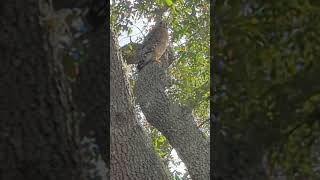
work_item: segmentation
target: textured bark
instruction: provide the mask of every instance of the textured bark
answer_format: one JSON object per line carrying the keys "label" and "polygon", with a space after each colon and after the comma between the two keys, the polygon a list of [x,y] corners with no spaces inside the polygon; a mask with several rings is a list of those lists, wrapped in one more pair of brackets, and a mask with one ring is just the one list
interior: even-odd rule
{"label": "textured bark", "polygon": [[81,139],[94,136],[107,169],[110,169],[109,165],[110,157],[110,115],[109,108],[110,101],[108,91],[109,93],[109,72],[108,74],[109,67],[108,58],[107,56],[109,48],[109,33],[108,35],[103,27],[99,31],[93,32],[88,36],[89,42],[88,55],[89,57],[87,61],[80,65],[80,76],[74,88],[75,101],[78,109],[81,115],[80,134]]}
{"label": "textured bark", "polygon": [[218,130],[215,136],[214,148],[214,153],[213,162],[215,162],[214,169],[215,179],[220,180],[257,180],[255,179],[263,180],[267,180],[268,178],[266,175],[265,170],[263,166],[263,157],[264,153],[263,149],[259,148],[255,145],[250,145],[243,142],[236,141],[230,137],[233,133],[224,129],[224,133],[220,133],[222,130],[217,128]]}
{"label": "textured bark", "polygon": [[74,8],[76,4],[77,6],[77,2],[79,2],[79,0],[78,0],[53,0],[53,3],[52,1],[54,9],[57,10],[65,8]]}
{"label": "textured bark", "polygon": [[153,150],[151,143],[147,141],[146,135],[139,125],[135,116],[132,95],[129,89],[128,79],[123,67],[123,61],[117,44],[116,43],[116,38],[111,31],[111,39],[110,43],[111,49],[111,90],[111,147],[111,180],[140,180],[144,179],[153,180],[165,180],[169,179],[165,172],[164,168]]}
{"label": "textured bark", "polygon": [[76,140],[76,133],[74,129],[77,125],[73,118],[73,107],[70,93],[70,89],[66,83],[61,64],[54,53],[55,53],[54,47],[49,46],[47,36],[41,30],[38,19],[38,0],[28,0],[24,1],[16,0],[5,0],[1,2],[0,19],[1,26],[0,41],[1,54],[0,79],[0,147],[1,151],[0,156],[0,179],[11,180],[31,179],[36,180],[50,179],[65,180],[77,180],[81,179],[81,172],[79,164],[78,148]]}
{"label": "textured bark", "polygon": [[[135,94],[138,102],[148,122],[156,128],[166,137],[173,148],[175,148],[179,156],[185,164],[193,180],[202,180],[209,179],[209,140],[203,136],[203,135],[197,128],[190,109],[181,106],[172,102],[168,97],[165,91],[168,84],[168,79],[164,69],[155,63],[151,63],[143,68],[140,72],[135,88]],[[161,58],[167,58],[165,55]]]}

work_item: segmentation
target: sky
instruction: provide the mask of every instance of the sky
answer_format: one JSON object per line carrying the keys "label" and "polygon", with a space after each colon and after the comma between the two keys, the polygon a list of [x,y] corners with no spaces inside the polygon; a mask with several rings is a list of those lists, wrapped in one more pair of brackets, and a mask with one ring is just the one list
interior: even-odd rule
{"label": "sky", "polygon": [[[136,26],[140,27],[143,27],[144,23],[141,21],[137,21],[135,25],[135,26],[131,26],[132,28],[131,40],[134,42],[136,42],[138,38],[142,37],[142,35],[140,31]],[[129,43],[130,43],[130,37],[128,37],[127,32],[122,32],[119,37],[119,44],[121,47]]]}
{"label": "sky", "polygon": [[[146,35],[147,31],[147,30],[142,28],[146,25],[147,19],[143,19],[136,21],[133,20],[133,19],[129,19],[133,22],[133,25],[127,25],[132,28],[132,33],[130,34],[132,42],[136,42],[138,39],[143,37],[143,35],[141,31],[143,31],[144,35]],[[122,31],[119,37],[119,44],[121,47],[129,43],[130,43],[130,38],[127,33],[127,31]],[[147,29],[153,25],[154,24],[148,24]]]}

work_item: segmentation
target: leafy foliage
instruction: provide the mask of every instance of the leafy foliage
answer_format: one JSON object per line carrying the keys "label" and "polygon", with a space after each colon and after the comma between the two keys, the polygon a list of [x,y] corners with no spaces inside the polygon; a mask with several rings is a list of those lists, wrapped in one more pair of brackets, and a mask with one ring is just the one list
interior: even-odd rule
{"label": "leafy foliage", "polygon": [[175,51],[178,55],[178,59],[176,63],[171,69],[171,73],[176,81],[170,92],[172,93],[173,97],[178,98],[181,103],[195,109],[195,115],[199,117],[203,122],[208,116],[208,109],[209,103],[208,99],[209,95],[209,50],[210,41],[209,26],[209,1],[203,0],[201,1],[179,1],[180,3],[175,4],[176,13],[174,15],[172,26],[172,39]]}
{"label": "leafy foliage", "polygon": [[280,166],[285,170],[288,177],[293,178],[299,175],[314,177],[310,148],[314,140],[319,137],[319,115],[319,96],[320,90],[318,77],[319,73],[319,33],[320,4],[313,1],[301,1],[297,0],[287,1],[261,1],[248,0],[244,1],[217,1],[216,8],[216,17],[219,22],[215,24],[215,30],[218,35],[215,39],[214,47],[215,51],[214,72],[217,90],[213,100],[214,108],[219,114],[219,120],[223,127],[232,129],[232,137],[235,141],[244,143],[252,147],[251,152],[271,151],[273,164]]}
{"label": "leafy foliage", "polygon": [[170,145],[165,137],[156,129],[152,127],[151,130],[151,137],[153,141],[153,146],[155,150],[155,151],[159,156],[160,158],[164,160],[165,164],[167,164],[167,162],[170,157],[170,153],[172,149],[171,145]]}
{"label": "leafy foliage", "polygon": [[[143,33],[146,31],[147,25],[159,19],[165,19],[169,21],[169,30],[171,38],[171,44],[177,59],[174,65],[171,66],[170,73],[174,80],[173,86],[170,88],[169,93],[173,99],[177,100],[181,103],[194,109],[195,115],[200,118],[200,122],[208,118],[209,98],[209,34],[209,0],[194,0],[190,1],[184,0],[166,0],[144,1],[138,0],[134,1],[124,0],[113,0],[111,4],[111,23],[118,32],[127,31],[129,36],[132,33],[131,26],[135,26],[134,21],[141,19],[147,19],[146,26],[138,29]],[[171,150],[166,139],[161,135],[152,130],[154,147],[160,157],[166,157]],[[208,129],[208,122],[202,127]]]}

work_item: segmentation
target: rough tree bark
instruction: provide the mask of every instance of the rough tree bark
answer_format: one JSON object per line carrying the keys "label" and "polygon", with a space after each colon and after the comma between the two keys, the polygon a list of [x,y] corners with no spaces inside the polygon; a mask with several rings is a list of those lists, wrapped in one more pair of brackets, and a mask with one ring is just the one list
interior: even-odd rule
{"label": "rough tree bark", "polygon": [[109,36],[104,28],[101,28],[97,31],[91,32],[88,37],[89,42],[88,53],[88,60],[80,65],[80,75],[73,89],[75,100],[80,117],[80,136],[83,141],[83,137],[93,137],[99,148],[99,151],[106,166],[107,172],[102,172],[105,173],[104,179],[109,177],[110,161],[110,113],[108,108],[110,103],[108,82],[109,76],[109,67],[107,54],[108,54],[107,50],[109,49]]}
{"label": "rough tree bark", "polygon": [[5,0],[1,2],[1,14],[0,21],[1,25],[0,42],[1,53],[0,80],[0,147],[1,151],[0,156],[0,179],[11,180],[32,179],[36,180],[38,179],[77,180],[82,179],[78,153],[78,148],[73,127],[78,125],[72,123],[73,108],[70,90],[66,83],[61,64],[57,60],[52,47],[49,46],[47,37],[41,30],[38,17],[39,13],[38,4],[38,0],[28,0],[24,1],[16,0]]}
{"label": "rough tree bark", "polygon": [[214,153],[213,162],[215,162],[214,167],[214,171],[215,179],[220,180],[254,180],[256,179],[267,180],[268,178],[265,173],[263,166],[263,149],[257,147],[257,146],[248,144],[243,142],[239,142],[231,138],[233,137],[232,132],[224,128],[224,133],[221,133],[221,126],[219,130],[217,127],[217,132],[215,135],[214,149]]}
{"label": "rough tree bark", "polygon": [[134,111],[134,104],[132,95],[129,89],[129,84],[126,73],[123,67],[124,63],[121,56],[119,48],[116,42],[116,37],[111,30],[110,52],[111,54],[111,72],[110,76],[111,92],[111,107],[110,111],[111,115],[111,169],[110,176],[112,180],[139,180],[143,179],[158,180],[165,180],[169,179],[163,166],[160,162],[152,147],[151,142],[148,142],[146,135],[137,121]]}
{"label": "rough tree bark", "polygon": [[[137,101],[146,117],[147,121],[161,132],[166,137],[173,148],[175,148],[179,156],[185,164],[193,180],[204,180],[209,179],[209,141],[197,128],[193,118],[191,109],[181,106],[177,103],[173,103],[167,96],[166,91],[168,84],[168,78],[163,67],[159,66],[155,63],[150,63],[141,70],[134,90]],[[166,62],[169,60],[162,59],[162,62]],[[163,56],[162,58],[168,58],[167,56]]]}

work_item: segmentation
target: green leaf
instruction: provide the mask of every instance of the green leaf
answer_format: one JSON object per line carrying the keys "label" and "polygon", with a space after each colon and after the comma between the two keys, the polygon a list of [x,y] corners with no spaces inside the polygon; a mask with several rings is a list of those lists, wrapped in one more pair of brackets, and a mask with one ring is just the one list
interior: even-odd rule
{"label": "green leaf", "polygon": [[173,4],[172,0],[165,0],[165,2],[169,7]]}

